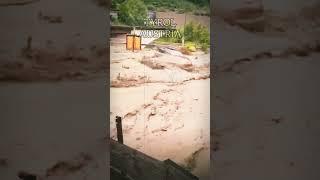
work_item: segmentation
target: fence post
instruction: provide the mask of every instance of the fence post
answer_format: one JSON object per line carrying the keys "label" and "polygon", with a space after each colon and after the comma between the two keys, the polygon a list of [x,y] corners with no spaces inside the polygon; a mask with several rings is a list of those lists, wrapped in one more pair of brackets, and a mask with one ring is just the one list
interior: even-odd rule
{"label": "fence post", "polygon": [[117,138],[119,143],[123,144],[123,139],[122,124],[122,118],[118,116],[116,116],[116,122],[117,134]]}

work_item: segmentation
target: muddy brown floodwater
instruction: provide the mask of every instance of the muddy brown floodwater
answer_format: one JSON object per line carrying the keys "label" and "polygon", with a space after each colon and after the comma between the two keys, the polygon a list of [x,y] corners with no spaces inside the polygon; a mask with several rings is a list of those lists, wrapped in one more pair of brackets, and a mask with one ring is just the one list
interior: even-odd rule
{"label": "muddy brown floodwater", "polygon": [[210,106],[209,54],[198,52],[193,55],[183,55],[177,50],[167,49],[168,47],[162,46],[162,52],[157,48],[150,49],[146,48],[137,53],[128,52],[120,47],[114,46],[111,50],[111,130],[110,134],[112,138],[116,139],[115,116],[123,116],[124,140],[125,144],[144,153],[160,160],[171,159],[193,171],[196,175],[205,177],[209,172],[208,166],[210,161],[209,154],[209,139],[210,115],[209,104]]}

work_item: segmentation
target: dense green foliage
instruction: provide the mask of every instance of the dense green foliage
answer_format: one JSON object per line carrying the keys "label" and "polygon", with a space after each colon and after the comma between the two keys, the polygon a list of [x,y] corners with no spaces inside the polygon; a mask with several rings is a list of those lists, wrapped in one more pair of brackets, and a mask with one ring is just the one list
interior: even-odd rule
{"label": "dense green foliage", "polygon": [[[207,27],[192,22],[187,24],[186,24],[185,28],[179,29],[179,30],[183,35],[184,33],[185,42],[185,46],[188,50],[193,51],[196,49],[200,49],[206,52],[208,49],[210,45],[210,33]],[[176,37],[162,37],[156,42],[165,43],[165,42],[172,43],[182,43],[182,38]]]}
{"label": "dense green foliage", "polygon": [[[193,12],[198,13],[199,11],[201,12],[205,12],[205,14],[209,14],[209,10],[210,0],[142,0],[147,7],[148,10],[167,11],[175,11],[183,13],[184,12]],[[126,3],[125,0],[112,0],[111,10],[119,10],[122,3]]]}
{"label": "dense green foliage", "polygon": [[187,42],[191,42],[195,43],[196,47],[199,46],[200,46],[200,48],[204,49],[209,47],[210,39],[210,34],[208,28],[199,24],[195,24],[191,22],[185,26],[184,33],[186,43]]}
{"label": "dense green foliage", "polygon": [[114,10],[119,10],[119,7],[121,3],[125,2],[125,0],[111,0],[111,9]]}
{"label": "dense green foliage", "polygon": [[162,1],[156,0],[144,0],[145,4],[147,4],[149,8],[152,7],[155,9],[162,11],[163,10],[168,10],[172,11],[179,10],[191,11],[191,10],[196,8],[196,6],[192,3],[186,0],[160,0]]}
{"label": "dense green foliage", "polygon": [[143,2],[142,0],[126,0],[125,2],[119,5],[119,17],[118,17],[120,22],[128,25],[135,26],[143,25],[144,21],[147,16],[147,8]]}
{"label": "dense green foliage", "polygon": [[189,1],[200,6],[209,6],[210,4],[210,0],[187,0]]}
{"label": "dense green foliage", "polygon": [[210,4],[209,0],[160,0],[144,0],[145,4],[150,8],[156,9],[162,11],[163,10],[177,11],[182,13],[185,12],[191,12],[196,11],[201,9],[204,10],[209,10],[209,4]]}

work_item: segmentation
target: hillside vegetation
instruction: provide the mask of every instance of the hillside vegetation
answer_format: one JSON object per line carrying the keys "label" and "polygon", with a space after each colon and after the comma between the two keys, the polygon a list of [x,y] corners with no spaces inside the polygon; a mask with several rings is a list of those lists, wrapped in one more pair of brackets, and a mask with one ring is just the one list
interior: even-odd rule
{"label": "hillside vegetation", "polygon": [[[210,1],[208,0],[135,0],[136,2],[141,1],[144,3],[148,10],[163,11],[176,11],[182,13],[187,12],[191,12],[197,14],[209,15],[209,7]],[[114,10],[119,10],[122,3],[125,3],[129,0],[113,0],[111,5],[111,9]]]}

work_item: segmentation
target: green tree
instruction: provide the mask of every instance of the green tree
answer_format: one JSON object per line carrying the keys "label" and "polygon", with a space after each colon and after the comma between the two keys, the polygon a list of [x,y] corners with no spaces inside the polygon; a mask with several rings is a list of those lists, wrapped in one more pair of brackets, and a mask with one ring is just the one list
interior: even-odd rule
{"label": "green tree", "polygon": [[143,25],[144,21],[147,16],[147,8],[143,1],[141,0],[126,0],[126,1],[121,4],[120,3],[119,12],[119,21],[123,23],[128,25],[135,26]]}
{"label": "green tree", "polygon": [[126,0],[112,0],[111,3],[112,1],[111,5],[111,9],[114,10],[119,10],[119,5],[125,1]]}
{"label": "green tree", "polygon": [[209,6],[210,4],[210,0],[188,0],[188,1],[193,3],[199,6]]}
{"label": "green tree", "polygon": [[206,51],[209,46],[210,42],[210,33],[207,27],[201,25],[201,24],[191,22],[187,24],[184,29],[185,41],[188,42],[194,43],[197,48],[201,48],[202,50]]}

